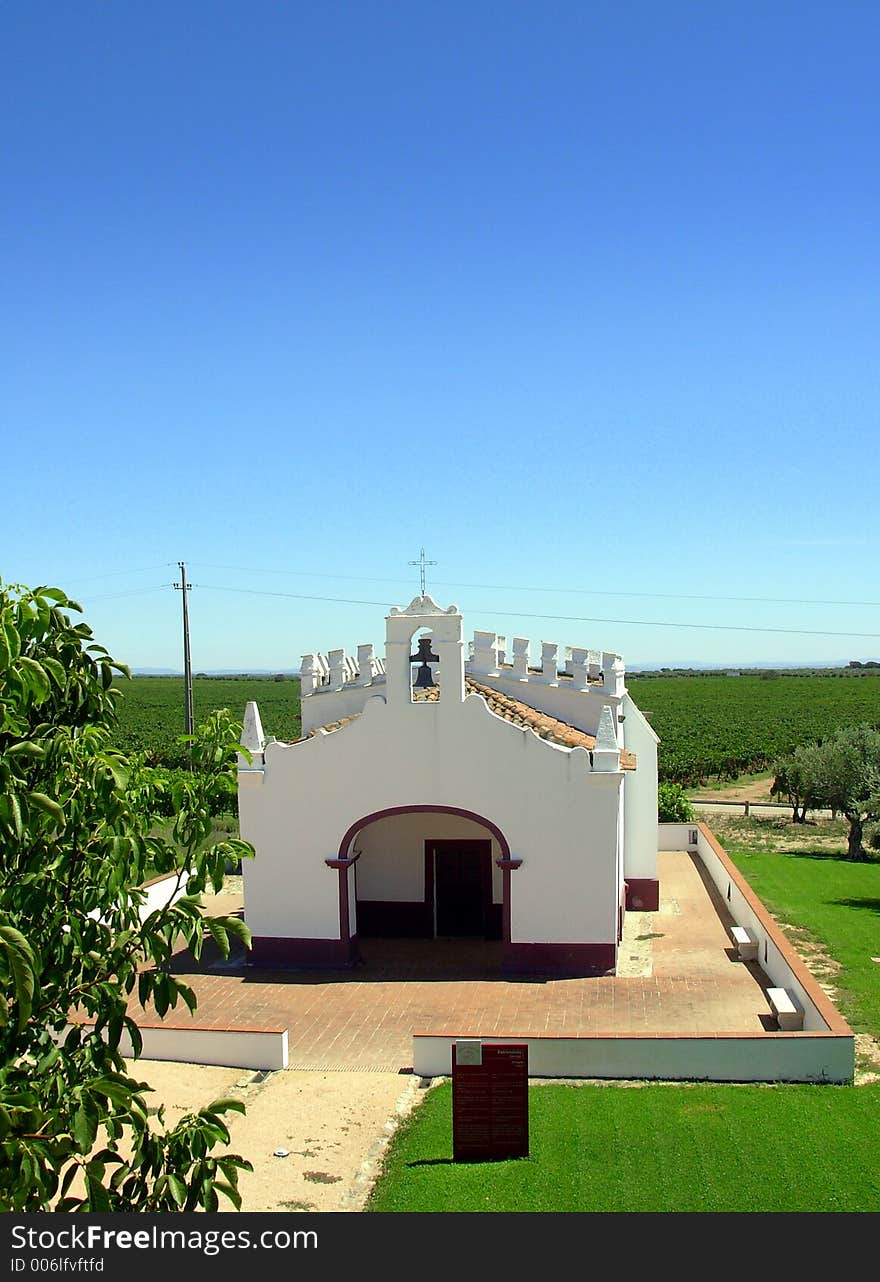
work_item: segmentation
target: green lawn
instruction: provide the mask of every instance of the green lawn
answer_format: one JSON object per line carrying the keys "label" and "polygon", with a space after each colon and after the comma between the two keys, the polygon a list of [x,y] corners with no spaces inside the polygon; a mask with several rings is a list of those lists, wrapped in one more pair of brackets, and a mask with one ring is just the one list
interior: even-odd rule
{"label": "green lawn", "polygon": [[731,845],[727,850],[767,907],[785,923],[802,927],[842,968],[832,979],[838,990],[838,1005],[856,1032],[880,1033],[880,965],[870,959],[880,956],[880,862],[855,863],[817,851],[804,855],[750,850]]}
{"label": "green lawn", "polygon": [[[395,1136],[368,1209],[379,1212],[402,1211],[880,1211],[880,1086],[619,1084],[537,1085],[530,1090],[531,1154],[527,1160],[455,1165],[451,1159],[451,1087],[446,1083],[434,1088]],[[740,820],[729,852],[766,903],[786,923],[800,928],[800,944],[814,942],[839,968],[833,976],[841,1009],[857,1030],[880,1035],[880,966],[869,958],[880,955],[880,864],[853,864],[821,849],[804,856],[761,849],[773,839],[770,824]],[[829,827],[828,834],[803,833],[806,843],[840,845],[839,829]],[[797,846],[801,836],[790,825],[777,844]]]}
{"label": "green lawn", "polygon": [[531,1156],[527,1159],[490,1163],[454,1164],[451,1159],[451,1086],[447,1082],[431,1090],[419,1109],[397,1132],[369,1209],[376,1212],[789,1211],[880,1211],[880,1087],[782,1086],[689,1086],[539,1085],[530,1091]]}

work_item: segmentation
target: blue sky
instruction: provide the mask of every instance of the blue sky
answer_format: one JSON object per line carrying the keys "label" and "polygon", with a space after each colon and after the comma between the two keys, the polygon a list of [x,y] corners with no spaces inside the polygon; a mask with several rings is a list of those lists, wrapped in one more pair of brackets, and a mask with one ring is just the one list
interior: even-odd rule
{"label": "blue sky", "polygon": [[880,655],[877,502],[880,308],[878,245],[880,100],[876,79],[880,10],[874,3],[411,3],[268,3],[264,0],[112,5],[85,0],[75,5],[5,5],[0,20],[3,161],[2,248],[3,579],[58,584],[80,598],[99,639],[134,666],[180,666],[179,596],[169,588],[181,557],[191,566],[193,657],[196,668],[295,668],[303,651],[382,639],[384,604],[407,602],[419,580],[406,563],[427,547],[435,596],[465,610],[466,626],[620,651],[633,663],[846,660]]}

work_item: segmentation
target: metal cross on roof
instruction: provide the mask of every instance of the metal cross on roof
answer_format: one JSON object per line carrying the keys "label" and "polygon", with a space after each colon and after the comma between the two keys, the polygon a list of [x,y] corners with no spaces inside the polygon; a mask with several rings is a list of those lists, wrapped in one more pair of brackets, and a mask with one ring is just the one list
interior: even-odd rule
{"label": "metal cross on roof", "polygon": [[423,598],[426,593],[426,567],[439,564],[433,560],[426,560],[424,546],[420,550],[420,556],[419,560],[413,560],[408,563],[411,566],[420,568],[420,593]]}

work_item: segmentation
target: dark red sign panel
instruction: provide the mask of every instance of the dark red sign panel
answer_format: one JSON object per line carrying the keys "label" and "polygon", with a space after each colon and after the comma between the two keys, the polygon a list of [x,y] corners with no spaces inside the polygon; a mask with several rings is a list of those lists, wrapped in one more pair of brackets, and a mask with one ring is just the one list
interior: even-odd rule
{"label": "dark red sign panel", "polygon": [[455,1161],[504,1159],[529,1156],[528,1093],[528,1044],[481,1044],[477,1042],[458,1042],[452,1046],[453,1084],[453,1148]]}

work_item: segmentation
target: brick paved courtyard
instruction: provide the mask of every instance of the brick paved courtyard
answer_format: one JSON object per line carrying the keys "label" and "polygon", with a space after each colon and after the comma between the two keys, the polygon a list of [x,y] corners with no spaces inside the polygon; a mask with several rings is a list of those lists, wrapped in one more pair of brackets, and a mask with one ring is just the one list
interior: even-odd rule
{"label": "brick paved courtyard", "polygon": [[[761,1032],[774,1026],[762,987],[768,983],[758,966],[736,961],[728,933],[730,917],[696,856],[683,852],[660,852],[661,905],[657,914],[627,914],[617,976],[573,979],[511,978],[498,973],[500,946],[476,941],[366,940],[360,944],[364,962],[352,970],[336,972],[271,972],[245,967],[241,956],[198,970],[187,953],[176,954],[174,970],[187,977],[199,1000],[194,1023],[203,1027],[288,1028],[291,1068],[402,1069],[411,1065],[413,1032],[482,1036],[525,1036],[529,1034]],[[242,900],[226,894],[209,902],[214,913],[240,909]],[[179,1008],[171,1012],[166,1023],[184,1025],[191,1017]]]}

